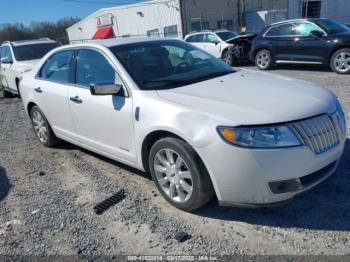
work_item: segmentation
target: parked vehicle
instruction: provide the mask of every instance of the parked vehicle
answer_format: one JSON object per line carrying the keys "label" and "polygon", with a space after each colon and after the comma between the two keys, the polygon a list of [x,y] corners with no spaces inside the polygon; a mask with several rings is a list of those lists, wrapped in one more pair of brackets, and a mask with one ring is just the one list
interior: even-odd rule
{"label": "parked vehicle", "polygon": [[350,29],[344,25],[334,20],[328,19],[298,19],[277,23],[267,27],[254,39],[250,56],[251,60],[255,62],[258,68],[262,70],[268,70],[276,64],[289,63],[318,64],[330,65],[333,71],[339,74],[350,74]]}
{"label": "parked vehicle", "polygon": [[209,31],[201,32],[194,33],[186,36],[185,41],[190,43],[216,57],[223,59],[224,62],[230,65],[236,65],[248,61],[251,42],[255,35],[243,35],[241,36],[234,32],[228,31],[223,30],[214,32]]}
{"label": "parked vehicle", "polygon": [[49,39],[40,39],[38,40],[19,41],[11,42],[5,42],[1,44],[0,49],[0,65],[2,77],[2,80],[0,84],[4,89],[4,96],[8,97],[14,94],[19,95],[19,89],[18,87],[23,73],[29,71],[46,53],[59,46],[58,43]]}
{"label": "parked vehicle", "polygon": [[151,172],[154,181],[161,194],[173,205],[184,210],[193,210],[202,206],[215,194],[222,205],[250,205],[278,203],[289,199],[321,182],[334,172],[337,167],[344,148],[346,133],[345,117],[341,107],[334,94],[327,90],[303,81],[269,75],[256,71],[233,69],[222,61],[191,45],[179,40],[125,39],[97,44],[77,44],[58,48],[46,55],[33,70],[25,74],[20,86],[24,106],[31,119],[36,136],[44,146],[53,146],[61,139],[142,170]]}

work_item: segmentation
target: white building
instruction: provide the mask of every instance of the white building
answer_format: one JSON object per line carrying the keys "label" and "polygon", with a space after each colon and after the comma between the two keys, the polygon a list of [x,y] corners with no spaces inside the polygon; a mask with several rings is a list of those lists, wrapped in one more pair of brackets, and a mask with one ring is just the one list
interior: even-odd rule
{"label": "white building", "polygon": [[68,36],[71,42],[120,37],[145,36],[174,37],[181,38],[192,31],[224,29],[245,32],[258,32],[266,25],[283,20],[306,17],[325,17],[334,18],[350,24],[350,0],[155,0],[136,4],[118,7],[104,8],[99,10],[67,29]]}
{"label": "white building", "polygon": [[99,10],[67,29],[68,36],[71,42],[84,41],[95,39],[119,37],[142,36],[177,37],[181,38],[189,32],[210,29],[214,30],[223,28],[233,30],[237,23],[237,6],[238,0],[155,0],[147,2],[118,7],[104,8]]}

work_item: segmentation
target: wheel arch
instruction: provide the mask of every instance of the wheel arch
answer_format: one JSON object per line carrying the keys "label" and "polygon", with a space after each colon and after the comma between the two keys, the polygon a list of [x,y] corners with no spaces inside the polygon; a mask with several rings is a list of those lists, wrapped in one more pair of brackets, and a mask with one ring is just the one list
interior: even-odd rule
{"label": "wheel arch", "polygon": [[208,173],[215,192],[216,197],[217,196],[219,191],[218,188],[215,178],[212,173],[210,169],[205,163],[200,155],[194,147],[185,139],[181,136],[171,131],[163,130],[155,130],[146,135],[142,143],[141,150],[141,156],[143,169],[147,172],[149,172],[150,171],[148,162],[150,150],[154,143],[159,140],[166,137],[170,137],[177,138],[185,142],[191,146],[196,153],[201,162],[201,163]]}
{"label": "wheel arch", "polygon": [[255,49],[254,50],[252,54],[253,54],[254,62],[255,60],[255,58],[258,52],[265,49],[269,51],[270,51],[272,59],[273,57],[273,53],[271,48],[267,46],[260,46]]}
{"label": "wheel arch", "polygon": [[27,107],[27,112],[29,116],[30,114],[31,110],[34,106],[38,106],[33,102],[30,102],[28,103],[26,109]]}
{"label": "wheel arch", "polygon": [[341,45],[336,47],[331,51],[327,60],[329,64],[331,64],[331,60],[334,54],[338,51],[345,48],[349,48],[350,50],[350,44],[347,45],[345,44]]}

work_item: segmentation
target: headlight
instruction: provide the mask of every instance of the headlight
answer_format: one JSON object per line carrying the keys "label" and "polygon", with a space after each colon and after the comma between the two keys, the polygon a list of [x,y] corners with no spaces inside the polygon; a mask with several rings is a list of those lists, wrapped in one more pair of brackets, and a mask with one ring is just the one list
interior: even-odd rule
{"label": "headlight", "polygon": [[243,147],[252,148],[271,148],[286,147],[299,146],[303,145],[300,142],[289,128],[285,126],[270,126],[266,127],[240,127],[236,128],[226,127],[218,127],[217,129],[221,137],[227,142],[231,144]]}

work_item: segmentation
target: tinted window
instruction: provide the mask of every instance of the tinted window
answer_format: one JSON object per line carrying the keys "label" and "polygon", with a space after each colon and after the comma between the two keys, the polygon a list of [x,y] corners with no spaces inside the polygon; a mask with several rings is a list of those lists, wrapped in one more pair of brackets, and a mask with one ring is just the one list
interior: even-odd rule
{"label": "tinted window", "polygon": [[41,70],[40,75],[41,78],[53,81],[55,81],[67,83],[69,82],[69,74],[71,66],[71,60],[73,52],[74,51],[68,50],[70,51],[65,51],[57,53],[50,57],[45,64]]}
{"label": "tinted window", "polygon": [[162,41],[158,41],[135,43],[117,46],[110,48],[129,73],[142,90],[153,90],[174,88],[206,80],[235,72],[231,67],[227,65],[222,61],[198,49],[193,46],[181,41],[171,40],[166,40]]}
{"label": "tinted window", "polygon": [[92,84],[102,83],[107,84],[117,84],[121,83],[116,77],[116,73],[112,66],[102,54],[96,51],[87,49],[85,50],[80,50],[77,57],[76,72],[76,83],[80,85],[88,87]]}
{"label": "tinted window", "polygon": [[52,43],[46,44],[48,43],[44,44],[34,44],[30,45],[16,46],[13,48],[15,57],[17,61],[24,61],[38,59],[42,58],[43,56],[53,49],[59,46],[60,45],[56,43]]}
{"label": "tinted window", "polygon": [[300,23],[293,23],[294,26],[293,27],[294,35],[301,36],[309,36],[312,31],[318,31],[324,34],[320,29],[320,28],[315,25],[311,23],[308,23],[302,22]]}
{"label": "tinted window", "polygon": [[295,35],[295,32],[293,32],[293,25],[291,24],[284,24],[282,25],[276,26],[271,28],[266,34],[266,36],[290,36]]}
{"label": "tinted window", "polygon": [[219,40],[218,37],[212,34],[205,34],[203,40],[204,42],[208,43],[212,43]]}
{"label": "tinted window", "polygon": [[0,58],[4,58],[7,57],[12,59],[12,56],[10,48],[7,46],[3,46],[1,47]]}
{"label": "tinted window", "polygon": [[349,31],[349,28],[345,26],[345,25],[334,20],[326,19],[316,19],[312,21],[319,26],[325,31],[329,34],[335,34],[344,32]]}
{"label": "tinted window", "polygon": [[195,34],[197,35],[193,35],[189,37],[188,37],[186,41],[188,42],[199,43],[204,41],[204,34]]}

